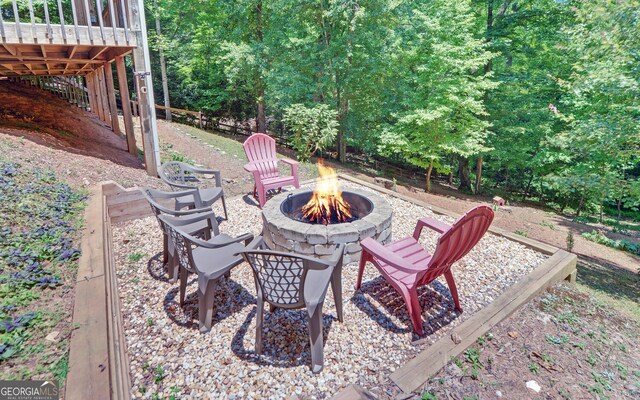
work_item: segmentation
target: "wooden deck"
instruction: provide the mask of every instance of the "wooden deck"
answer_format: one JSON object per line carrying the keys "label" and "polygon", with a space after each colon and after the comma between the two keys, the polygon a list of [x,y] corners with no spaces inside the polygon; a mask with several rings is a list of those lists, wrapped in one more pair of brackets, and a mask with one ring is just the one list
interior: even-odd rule
{"label": "wooden deck", "polygon": [[49,44],[10,44],[0,43],[0,76],[43,75],[53,76],[62,75],[85,75],[91,73],[96,68],[120,56],[124,56],[132,51],[134,47],[124,46],[94,45],[79,45],[73,44],[69,45]]}
{"label": "wooden deck", "polygon": [[11,44],[73,45],[88,45],[136,47],[136,37],[127,30],[123,28],[102,27],[92,26],[69,26],[38,24],[33,24],[5,22],[3,25],[4,29],[4,33],[0,39],[2,43]]}

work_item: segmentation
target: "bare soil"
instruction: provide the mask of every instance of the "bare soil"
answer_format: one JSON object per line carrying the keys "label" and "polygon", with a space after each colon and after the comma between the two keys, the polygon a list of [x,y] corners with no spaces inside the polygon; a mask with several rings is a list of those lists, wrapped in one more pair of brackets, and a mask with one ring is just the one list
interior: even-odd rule
{"label": "bare soil", "polygon": [[[510,318],[495,326],[488,335],[482,337],[427,383],[423,390],[437,399],[487,399],[491,398],[520,399],[558,399],[621,398],[636,399],[640,397],[640,348],[636,340],[640,325],[569,285],[561,284],[550,289],[518,311]],[[539,385],[539,393],[527,387],[527,383],[532,381]]]}

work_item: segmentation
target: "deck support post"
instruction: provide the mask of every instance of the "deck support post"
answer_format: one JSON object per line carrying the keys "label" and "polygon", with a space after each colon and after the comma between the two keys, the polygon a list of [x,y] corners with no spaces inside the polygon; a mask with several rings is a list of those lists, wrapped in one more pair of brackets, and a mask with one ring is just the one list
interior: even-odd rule
{"label": "deck support post", "polygon": [[121,133],[119,125],[115,93],[114,86],[114,82],[112,69],[112,65],[109,63],[105,63],[104,66],[105,76],[105,80],[107,92],[108,97],[111,120],[112,129],[115,134],[120,135]]}
{"label": "deck support post", "polygon": [[123,117],[124,121],[127,144],[129,153],[136,156],[137,150],[134,131],[130,97],[127,77],[125,65],[124,56],[120,56],[116,58],[116,69],[118,77],[119,89],[121,100]]}
{"label": "deck support post", "polygon": [[94,77],[94,73],[89,73],[85,78],[87,91],[87,95],[89,103],[90,111],[98,116],[97,98],[96,100],[95,92]]}
{"label": "deck support post", "polygon": [[107,125],[111,126],[111,122],[109,106],[106,84],[105,79],[105,67],[101,65],[98,69],[98,73],[99,91],[101,98],[103,120]]}
{"label": "deck support post", "polygon": [[102,95],[101,90],[102,85],[100,81],[100,71],[98,67],[93,74],[93,83],[96,102],[97,113],[100,119],[104,122],[106,119],[104,113],[103,99]]}
{"label": "deck support post", "polygon": [[158,171],[160,164],[160,156],[159,145],[152,80],[151,75],[151,64],[148,46],[146,20],[145,20],[143,0],[132,0],[130,3],[131,23],[131,27],[136,37],[137,47],[133,49],[133,53],[135,68],[135,74],[138,91],[138,103],[140,108],[141,124],[144,152],[145,164],[148,174],[152,176],[158,176]]}

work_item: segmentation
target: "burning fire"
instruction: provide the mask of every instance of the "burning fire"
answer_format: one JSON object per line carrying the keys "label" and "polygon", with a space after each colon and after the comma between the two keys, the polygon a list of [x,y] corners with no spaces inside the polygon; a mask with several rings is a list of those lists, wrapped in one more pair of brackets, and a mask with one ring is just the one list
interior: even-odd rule
{"label": "burning fire", "polygon": [[319,172],[316,187],[310,200],[302,209],[303,216],[310,222],[321,223],[326,225],[331,223],[333,219],[338,222],[346,222],[352,217],[350,204],[343,199],[339,186],[335,169],[325,166],[320,159],[317,165]]}

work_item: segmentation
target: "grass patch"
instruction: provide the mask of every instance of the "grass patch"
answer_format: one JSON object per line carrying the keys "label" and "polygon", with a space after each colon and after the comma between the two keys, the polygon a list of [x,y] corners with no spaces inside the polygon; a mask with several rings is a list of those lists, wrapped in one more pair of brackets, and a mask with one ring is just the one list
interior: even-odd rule
{"label": "grass patch", "polygon": [[580,261],[578,264],[577,285],[578,289],[592,297],[599,303],[624,314],[640,324],[640,275],[624,269],[613,267],[608,267],[592,263]]}
{"label": "grass patch", "polygon": [[[61,383],[66,379],[68,343],[64,338],[71,332],[71,324],[67,321],[71,310],[66,310],[64,294],[68,292],[75,280],[80,252],[77,246],[77,235],[86,198],[86,194],[74,190],[66,184],[57,180],[53,172],[35,168],[29,168],[0,158],[0,220],[4,221],[0,229],[0,362],[4,364],[0,374],[0,379],[30,379],[36,375],[43,379],[58,379]],[[46,335],[57,332],[55,341],[45,340]]]}
{"label": "grass patch", "polygon": [[[199,139],[206,144],[211,145],[216,149],[224,154],[242,161],[247,160],[241,143],[233,139],[214,133],[198,129],[198,128],[186,125],[178,125],[180,130]],[[317,176],[317,168],[314,163],[306,162],[300,162],[299,167],[300,181],[312,178]],[[279,158],[291,158],[281,154],[277,154]],[[285,172],[289,170],[287,165],[284,170]]]}

